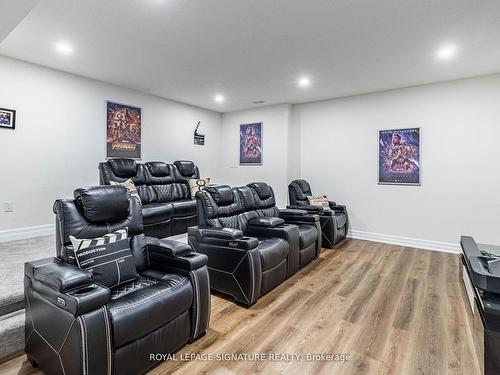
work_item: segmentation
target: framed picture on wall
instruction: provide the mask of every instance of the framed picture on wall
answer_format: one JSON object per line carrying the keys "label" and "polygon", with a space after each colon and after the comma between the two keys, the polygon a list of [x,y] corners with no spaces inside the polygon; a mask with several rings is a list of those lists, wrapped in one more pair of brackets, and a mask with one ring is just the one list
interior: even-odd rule
{"label": "framed picture on wall", "polygon": [[421,185],[421,180],[420,148],[421,136],[421,128],[407,128],[405,129],[379,130],[378,135],[378,184],[415,185]]}
{"label": "framed picture on wall", "polygon": [[242,124],[240,126],[240,165],[262,165],[263,163],[262,131],[262,122],[258,123]]}
{"label": "framed picture on wall", "polygon": [[118,157],[135,158],[141,158],[142,134],[142,112],[140,108],[108,101],[106,102],[107,112],[106,152],[106,158]]}
{"label": "framed picture on wall", "polygon": [[15,129],[16,116],[16,112],[17,111],[8,109],[0,108],[0,128]]}

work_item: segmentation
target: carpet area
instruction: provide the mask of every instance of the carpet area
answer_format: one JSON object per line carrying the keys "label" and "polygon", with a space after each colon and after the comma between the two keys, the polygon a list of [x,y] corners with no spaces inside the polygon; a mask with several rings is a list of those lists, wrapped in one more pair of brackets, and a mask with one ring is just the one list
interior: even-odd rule
{"label": "carpet area", "polygon": [[0,243],[0,280],[3,280],[0,284],[0,316],[18,310],[24,306],[23,287],[24,263],[27,262],[49,257],[56,255],[55,248],[55,239],[53,235],[38,237],[30,239],[7,242]]}

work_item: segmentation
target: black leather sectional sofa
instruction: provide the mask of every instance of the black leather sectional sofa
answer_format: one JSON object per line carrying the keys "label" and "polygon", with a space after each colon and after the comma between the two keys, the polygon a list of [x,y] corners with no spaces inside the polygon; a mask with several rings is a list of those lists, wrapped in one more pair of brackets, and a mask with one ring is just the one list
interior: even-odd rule
{"label": "black leather sectional sofa", "polygon": [[[191,247],[178,241],[156,239],[144,235],[139,202],[131,197],[124,186],[100,186],[75,190],[75,198],[55,201],[57,257],[26,263],[24,280],[26,305],[25,351],[30,361],[38,366],[47,374],[86,374],[90,375],[129,374],[141,374],[157,363],[157,358],[150,358],[151,353],[171,353],[183,345],[197,338],[205,332],[209,323],[210,307],[209,282],[205,255],[192,252]],[[128,228],[129,242],[138,276],[133,280],[112,288],[108,288],[94,282],[92,273],[76,266],[74,252],[69,235],[81,238],[95,238],[123,228]]]}
{"label": "black leather sectional sofa", "polygon": [[122,182],[131,179],[136,186],[142,203],[142,212],[145,235],[161,238],[187,232],[188,227],[197,224],[196,211],[196,204],[190,193],[188,178],[199,178],[199,169],[192,161],[176,161],[172,164],[161,162],[153,162],[139,163],[132,159],[117,158],[108,160],[99,164],[100,184],[109,185],[111,181]]}
{"label": "black leather sectional sofa", "polygon": [[318,214],[320,217],[323,247],[332,248],[347,237],[349,225],[349,221],[346,206],[337,204],[333,201],[329,201],[329,209],[323,209],[322,207],[309,205],[308,196],[313,196],[310,185],[306,180],[299,179],[291,182],[288,187],[290,204],[287,208],[305,210],[312,214]]}
{"label": "black leather sectional sofa", "polygon": [[302,210],[281,210],[276,207],[274,193],[271,187],[264,183],[253,183],[243,187],[232,188],[227,185],[207,188],[196,194],[200,226],[188,228],[188,239],[190,244],[196,251],[207,255],[211,289],[230,295],[237,301],[247,306],[253,305],[259,297],[275,287],[319,255],[321,248],[321,239],[318,215],[312,215]]}

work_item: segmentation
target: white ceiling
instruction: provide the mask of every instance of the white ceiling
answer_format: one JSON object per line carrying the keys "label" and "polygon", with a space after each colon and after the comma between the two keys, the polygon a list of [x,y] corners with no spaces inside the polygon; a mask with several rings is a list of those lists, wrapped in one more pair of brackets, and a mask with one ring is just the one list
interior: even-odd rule
{"label": "white ceiling", "polygon": [[[500,72],[500,1],[494,0],[258,0],[40,0],[33,10],[0,45],[1,54],[131,88],[222,112],[255,107],[252,101],[265,100],[267,104],[305,102],[479,75]],[[455,43],[459,49],[456,59],[445,62],[435,59],[436,48]],[[54,50],[54,43],[61,40],[69,41],[75,49],[71,56],[61,56]],[[296,81],[300,75],[310,75],[312,86],[306,89],[297,87]],[[227,100],[219,105],[213,99],[216,93],[223,93]]]}
{"label": "white ceiling", "polygon": [[30,11],[34,7],[38,0],[0,0],[0,15],[2,15],[0,26],[0,42],[6,38],[7,36]]}

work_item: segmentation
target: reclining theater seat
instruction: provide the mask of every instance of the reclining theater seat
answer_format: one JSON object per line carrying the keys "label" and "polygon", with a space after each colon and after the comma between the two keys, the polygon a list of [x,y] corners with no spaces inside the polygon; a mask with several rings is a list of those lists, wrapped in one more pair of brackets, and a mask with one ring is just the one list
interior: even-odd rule
{"label": "reclining theater seat", "polygon": [[188,182],[188,178],[199,178],[199,169],[192,161],[177,161],[172,164],[167,164],[163,162],[149,162],[141,164],[132,159],[118,158],[99,163],[100,181],[101,185],[109,185],[112,181],[123,182],[130,178],[136,186],[142,203],[142,211],[145,235],[161,238],[186,232],[188,227],[196,224],[196,202],[191,198]]}
{"label": "reclining theater seat", "polygon": [[[300,266],[300,236],[299,227],[285,223],[284,219],[277,217],[260,217],[254,206],[252,191],[249,187],[233,188],[226,185],[208,187],[196,194],[199,226],[188,228],[188,240],[196,251],[207,255],[211,288],[231,296],[237,301],[249,307],[255,303],[261,296],[278,285],[297,271]],[[289,216],[294,218],[307,216],[314,226],[318,218],[303,211],[294,210]]]}
{"label": "reclining theater seat", "polygon": [[251,190],[253,195],[253,207],[256,211],[259,217],[279,217],[285,220],[286,223],[298,225],[299,231],[299,267],[302,268],[311,261],[319,256],[322,247],[320,223],[318,215],[305,215],[305,211],[288,209],[278,209],[275,204],[275,196],[272,187],[265,183],[261,182],[255,182],[247,185]]}
{"label": "reclining theater seat", "polygon": [[321,207],[309,205],[308,196],[313,196],[309,183],[303,179],[299,179],[291,182],[288,187],[290,204],[288,207],[292,209],[301,209],[306,210],[310,213],[319,214],[320,218],[323,241],[323,247],[332,248],[347,237],[349,222],[346,206],[342,205],[337,205],[335,202],[329,201],[330,210],[326,210]]}
{"label": "reclining theater seat", "polygon": [[[25,288],[26,310],[25,352],[32,363],[37,365],[47,374],[141,374],[158,362],[150,359],[150,353],[170,353],[203,334],[208,326],[210,310],[209,282],[205,255],[194,253],[188,245],[172,240],[161,240],[144,236],[139,200],[131,198],[126,188],[122,186],[100,186],[75,190],[75,200],[64,199],[55,201],[57,258],[49,258],[25,264]],[[92,273],[77,266],[69,235],[89,239],[101,237],[109,233],[128,228],[130,247],[138,276],[131,281],[109,288],[95,282]]]}

